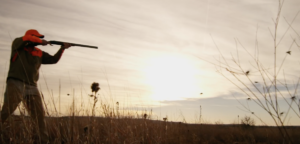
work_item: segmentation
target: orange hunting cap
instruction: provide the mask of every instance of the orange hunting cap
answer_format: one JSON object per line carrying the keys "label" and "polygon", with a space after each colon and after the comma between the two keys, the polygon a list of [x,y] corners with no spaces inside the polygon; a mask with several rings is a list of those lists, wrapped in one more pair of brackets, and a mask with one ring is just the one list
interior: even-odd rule
{"label": "orange hunting cap", "polygon": [[29,29],[31,30],[27,30],[25,34],[26,35],[32,35],[40,38],[44,38],[44,35],[40,34],[37,30],[33,29]]}

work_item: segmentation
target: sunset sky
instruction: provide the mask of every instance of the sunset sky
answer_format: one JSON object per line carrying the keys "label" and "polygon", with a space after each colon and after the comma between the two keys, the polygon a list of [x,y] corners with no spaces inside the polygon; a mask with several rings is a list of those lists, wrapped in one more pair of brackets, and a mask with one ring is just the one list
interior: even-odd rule
{"label": "sunset sky", "polygon": [[[228,124],[237,122],[238,117],[252,116],[258,125],[263,124],[250,113],[245,111],[242,104],[247,105],[270,126],[274,124],[269,115],[252,101],[247,101],[248,97],[241,91],[246,90],[242,85],[242,90],[238,88],[220,74],[219,70],[233,81],[232,75],[224,68],[219,66],[225,63],[221,55],[232,64],[232,56],[236,57],[238,48],[239,58],[244,71],[250,71],[249,78],[255,81],[262,81],[253,66],[254,62],[249,54],[258,54],[261,61],[272,76],[274,65],[274,24],[278,10],[278,1],[270,0],[114,0],[69,0],[63,1],[55,0],[49,1],[27,0],[0,0],[0,84],[1,100],[5,89],[5,83],[9,65],[11,44],[14,38],[23,36],[28,29],[35,29],[45,36],[45,40],[57,40],[98,46],[98,49],[75,47],[65,50],[61,59],[56,65],[43,65],[40,70],[39,88],[45,96],[46,101],[50,101],[52,94],[56,103],[58,103],[59,88],[61,84],[61,99],[62,115],[66,114],[74,96],[79,106],[82,101],[87,106],[92,99],[87,95],[91,94],[90,85],[94,82],[100,83],[99,100],[114,107],[116,102],[120,102],[120,107],[132,111],[153,111],[152,119],[161,119],[167,116],[170,121],[186,121],[190,123],[199,122],[200,106],[202,107],[202,121],[212,123],[219,121]],[[296,85],[299,77],[300,34],[300,27],[299,0],[285,0],[279,22],[277,37],[280,41],[277,57],[278,67],[284,59],[284,64],[278,73],[279,82],[285,82],[290,91],[296,95],[297,103],[300,98]],[[300,125],[300,118],[291,110],[286,123],[290,125]],[[38,46],[44,51],[53,54],[60,48],[56,46]],[[288,111],[288,106],[279,95],[282,113]],[[281,91],[289,99],[288,91],[281,86]],[[240,73],[241,79],[246,80],[246,76]],[[294,106],[296,111],[300,116],[300,111]],[[286,54],[290,49],[291,55]]]}

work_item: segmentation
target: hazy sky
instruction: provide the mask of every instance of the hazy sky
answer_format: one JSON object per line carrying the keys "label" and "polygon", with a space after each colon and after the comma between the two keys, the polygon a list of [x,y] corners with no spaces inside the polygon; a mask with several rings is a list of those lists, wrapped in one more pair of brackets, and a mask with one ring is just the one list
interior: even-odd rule
{"label": "hazy sky", "polygon": [[[5,0],[0,0],[0,83],[1,87],[0,91],[3,96],[9,63],[11,42],[14,38],[23,36],[27,29],[36,29],[45,36],[45,40],[57,40],[99,46],[98,50],[78,47],[73,47],[65,51],[59,63],[54,65],[43,65],[40,70],[39,87],[48,102],[52,94],[56,103],[58,103],[59,85],[61,85],[61,103],[62,109],[69,109],[74,95],[78,104],[82,101],[89,106],[90,85],[94,82],[99,82],[101,88],[99,98],[104,103],[114,107],[117,100],[122,108],[130,110],[153,110],[153,119],[161,119],[166,116],[173,121],[199,122],[199,107],[202,106],[202,117],[204,121],[212,123],[219,121],[226,123],[237,122],[237,117],[252,116],[250,112],[245,112],[237,99],[243,104],[249,105],[254,112],[269,124],[273,124],[269,116],[252,101],[245,101],[248,97],[216,71],[221,68],[213,64],[219,65],[226,62],[219,60],[221,55],[216,47],[218,47],[224,57],[232,64],[232,55],[237,55],[236,50],[238,46],[240,61],[244,70],[256,71],[249,55],[242,46],[252,54],[256,54],[256,37],[259,51],[259,58],[266,68],[274,69],[274,42],[272,36],[274,32],[274,21],[277,15],[278,7],[278,1],[270,0],[141,0],[97,0],[85,1],[77,0],[69,1]],[[284,37],[278,46],[277,60],[279,64],[285,58],[285,62],[278,76],[282,83],[285,75],[289,89],[299,98],[298,89],[294,89],[299,77],[298,70],[300,50],[295,43],[291,46],[293,39],[300,46],[300,15],[297,16],[300,4],[300,0],[285,0],[278,29],[277,39]],[[294,125],[300,125],[300,118],[290,112],[287,124]],[[38,46],[44,51],[53,54],[58,50],[59,46]],[[250,74],[250,78],[256,81],[261,81],[258,73]],[[280,98],[282,112],[287,111],[287,104]],[[223,73],[231,79],[231,74],[222,68]],[[289,50],[293,51],[290,56],[285,53]],[[287,94],[287,90],[282,87],[282,92]],[[257,119],[257,124],[261,124]],[[288,23],[292,24],[290,28]]]}

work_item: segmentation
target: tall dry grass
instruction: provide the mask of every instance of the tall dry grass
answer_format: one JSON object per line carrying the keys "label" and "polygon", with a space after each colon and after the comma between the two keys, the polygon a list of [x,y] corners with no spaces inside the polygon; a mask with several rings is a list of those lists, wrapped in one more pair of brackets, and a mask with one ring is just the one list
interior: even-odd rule
{"label": "tall dry grass", "polygon": [[[127,118],[105,117],[96,117],[91,124],[89,117],[83,117],[77,116],[75,117],[69,116],[67,117],[47,117],[46,120],[50,137],[52,139],[52,143],[59,143],[82,144],[86,143],[103,144],[125,143],[160,144],[190,144],[209,143],[213,144],[224,143],[242,143],[246,144],[251,143],[267,143],[282,144],[283,141],[275,127],[250,127],[246,128],[239,125],[225,125],[191,124],[176,122],[168,122],[139,118]],[[20,118],[19,116],[13,116],[9,127],[5,129],[6,133],[2,134],[1,143],[38,143],[36,133],[29,117]],[[299,143],[299,127],[288,127],[285,129],[290,133],[290,137],[295,143]]]}
{"label": "tall dry grass", "polygon": [[[98,98],[100,107],[93,107],[95,101],[91,102],[91,107],[87,110],[83,107],[76,105],[74,96],[73,101],[69,108],[68,116],[57,117],[58,110],[51,113],[47,107],[55,107],[61,104],[47,102],[43,99],[47,116],[45,119],[51,143],[60,144],[60,143],[69,144],[150,144],[202,144],[234,143],[239,144],[246,143],[270,143],[281,144],[283,141],[278,131],[274,131],[275,127],[259,127],[251,126],[245,127],[239,124],[225,125],[220,119],[217,124],[190,124],[183,122],[170,122],[167,117],[160,120],[156,120],[152,118],[152,111],[139,111],[123,110],[120,113],[119,102],[115,102],[112,106],[102,102],[101,96]],[[20,115],[14,115],[10,117],[6,124],[2,127],[0,143],[24,144],[33,143],[39,143],[37,127],[32,122],[30,117],[25,114],[25,108],[21,105],[18,110],[20,111]],[[300,127],[286,127],[290,137],[294,142],[299,143]],[[90,98],[90,95],[85,96]]]}

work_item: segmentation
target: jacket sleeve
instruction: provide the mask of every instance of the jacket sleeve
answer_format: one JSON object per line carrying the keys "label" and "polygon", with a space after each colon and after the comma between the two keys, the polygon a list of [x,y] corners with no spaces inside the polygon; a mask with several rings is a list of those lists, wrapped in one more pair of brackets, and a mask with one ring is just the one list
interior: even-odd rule
{"label": "jacket sleeve", "polygon": [[64,48],[60,48],[56,54],[52,56],[53,55],[48,54],[48,53],[43,51],[42,60],[42,64],[53,64],[57,63],[60,59],[64,51]]}
{"label": "jacket sleeve", "polygon": [[26,47],[26,43],[30,41],[31,42],[38,43],[42,43],[42,40],[39,38],[34,36],[28,35],[25,36],[17,38],[13,41],[12,47],[12,51],[18,50],[24,48],[25,45]]}

